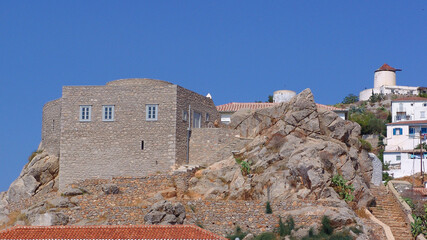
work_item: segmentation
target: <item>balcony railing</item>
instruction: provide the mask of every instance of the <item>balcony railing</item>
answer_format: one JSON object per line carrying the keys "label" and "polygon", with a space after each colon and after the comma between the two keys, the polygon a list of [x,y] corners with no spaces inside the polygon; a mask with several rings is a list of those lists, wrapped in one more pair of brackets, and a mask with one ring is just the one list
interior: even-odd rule
{"label": "balcony railing", "polygon": [[398,115],[396,116],[395,117],[395,121],[406,121],[411,120],[411,116],[409,115]]}

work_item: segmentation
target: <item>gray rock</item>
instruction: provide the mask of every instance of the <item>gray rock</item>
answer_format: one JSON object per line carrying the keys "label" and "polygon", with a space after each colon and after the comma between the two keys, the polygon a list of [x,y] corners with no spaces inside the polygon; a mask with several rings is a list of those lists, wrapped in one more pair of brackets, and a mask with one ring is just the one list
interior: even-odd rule
{"label": "gray rock", "polygon": [[64,196],[72,196],[83,195],[85,191],[81,190],[83,189],[77,188],[68,187],[62,191],[61,195]]}
{"label": "gray rock", "polygon": [[104,184],[102,187],[102,191],[106,194],[118,194],[120,192],[119,187],[115,184]]}
{"label": "gray rock", "polygon": [[40,214],[36,215],[31,223],[32,226],[49,226],[62,225],[66,225],[69,221],[69,217],[64,214],[60,212],[46,212],[48,213]]}
{"label": "gray rock", "polygon": [[253,234],[250,233],[246,235],[242,240],[253,240],[255,238]]}
{"label": "gray rock", "polygon": [[6,198],[8,202],[16,202],[21,200],[27,198],[31,197],[33,195],[40,184],[36,180],[33,176],[29,175],[25,175],[22,177],[20,177],[15,180],[10,186],[8,191],[7,192],[7,196]]}
{"label": "gray rock", "polygon": [[49,199],[48,198],[47,203],[52,206],[56,208],[68,208],[74,206],[74,204],[72,204],[68,198],[64,197],[55,197],[57,198]]}
{"label": "gray rock", "polygon": [[144,221],[148,224],[159,224],[163,221],[162,220],[166,214],[167,213],[156,211],[151,211],[144,216]]}
{"label": "gray rock", "polygon": [[147,213],[144,217],[144,221],[148,224],[161,224],[165,225],[172,224],[183,224],[186,216],[185,207],[180,203],[172,203],[168,201],[163,200],[157,202],[151,206]]}
{"label": "gray rock", "polygon": [[79,197],[75,196],[74,196],[69,199],[72,204],[77,205],[81,202],[81,199]]}

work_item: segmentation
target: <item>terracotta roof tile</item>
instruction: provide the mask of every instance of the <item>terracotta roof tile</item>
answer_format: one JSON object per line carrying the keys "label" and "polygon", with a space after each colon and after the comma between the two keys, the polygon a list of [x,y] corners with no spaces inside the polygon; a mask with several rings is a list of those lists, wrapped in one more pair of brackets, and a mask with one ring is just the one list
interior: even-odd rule
{"label": "terracotta roof tile", "polygon": [[401,71],[401,69],[396,69],[392,67],[385,63],[380,67],[380,68],[375,71],[375,72],[380,71],[391,71],[395,72],[397,71]]}
{"label": "terracotta roof tile", "polygon": [[58,239],[56,240],[74,239],[155,239],[159,240],[164,239],[185,239],[187,240],[192,239],[209,240],[207,239],[218,240],[227,240],[225,238],[193,225],[130,225],[128,226],[47,226],[16,226],[6,230],[0,231],[0,239]]}
{"label": "terracotta roof tile", "polygon": [[[219,105],[216,107],[219,112],[235,112],[241,109],[249,109],[253,110],[271,107],[279,104],[281,103],[250,103],[252,102],[246,103],[241,103],[231,102],[233,103],[222,104],[224,105]],[[348,111],[345,109],[343,109],[331,106],[316,103],[317,107],[320,108],[327,109],[333,111]]]}
{"label": "terracotta roof tile", "polygon": [[390,123],[386,124],[388,125],[404,125],[419,124],[427,124],[427,120],[414,120],[412,121],[402,121]]}
{"label": "terracotta roof tile", "polygon": [[406,101],[427,101],[427,98],[414,96],[412,97],[408,97],[400,98],[393,100],[393,102]]}

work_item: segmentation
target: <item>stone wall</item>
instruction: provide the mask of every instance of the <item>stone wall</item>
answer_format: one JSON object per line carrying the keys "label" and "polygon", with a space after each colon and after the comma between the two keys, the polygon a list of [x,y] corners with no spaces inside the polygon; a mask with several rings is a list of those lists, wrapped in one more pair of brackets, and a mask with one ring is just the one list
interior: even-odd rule
{"label": "stone wall", "polygon": [[[114,81],[105,86],[71,86],[63,87],[62,103],[61,130],[59,188],[63,189],[66,185],[81,179],[100,178],[109,178],[119,176],[128,176],[137,177],[161,171],[167,171],[175,164],[176,146],[176,116],[172,113],[176,113],[177,86],[160,80],[156,86],[156,80],[132,79]],[[146,121],[146,104],[158,104],[158,121]],[[90,105],[92,109],[91,121],[85,122],[79,121],[80,105]],[[102,120],[102,105],[114,105],[114,121],[107,122]],[[142,141],[144,141],[144,147],[142,150]]]}
{"label": "stone wall", "polygon": [[[216,109],[212,99],[208,98],[184,88],[177,85],[177,106],[176,117],[177,121],[176,134],[177,139],[176,150],[176,163],[179,165],[186,164],[187,156],[187,136],[188,122],[191,117],[191,121],[193,121],[193,115],[195,111],[201,114],[201,129],[214,127],[214,123],[216,120],[220,123],[220,115]],[[183,112],[187,112],[190,104],[191,106],[191,116],[187,113],[187,120],[183,119]],[[192,128],[193,132],[195,132],[200,129]],[[209,114],[209,119],[205,118],[208,116],[205,114]]]}
{"label": "stone wall", "polygon": [[[187,179],[188,175],[185,173],[177,175],[154,175],[141,178],[115,178],[111,180],[87,180],[77,183],[76,186],[86,189],[89,194],[78,196],[79,202],[79,207],[67,210],[66,214],[71,217],[71,224],[75,224],[81,221],[92,224],[124,225],[129,224],[145,224],[144,216],[152,204],[162,199],[159,195],[161,191],[173,188],[177,179]],[[270,231],[277,227],[280,215],[285,220],[290,213],[294,219],[297,227],[304,225],[309,226],[320,221],[325,209],[321,210],[320,206],[328,206],[334,208],[337,203],[333,202],[304,200],[281,202],[271,202],[272,214],[265,214],[265,202],[248,200],[196,200],[174,197],[168,200],[181,202],[185,206],[187,218],[183,224],[200,224],[206,229],[222,235],[230,234],[238,224],[243,230],[258,234],[263,231]],[[110,183],[117,185],[121,193],[107,195],[102,192],[102,185]]]}
{"label": "stone wall", "polygon": [[42,119],[42,148],[50,154],[57,156],[59,156],[60,152],[60,131],[61,109],[61,99],[57,99],[49,102],[45,104],[43,108]]}
{"label": "stone wall", "polygon": [[200,165],[204,166],[208,166],[214,163],[222,160],[232,156],[232,152],[241,150],[250,140],[240,138],[235,136],[238,133],[228,128],[202,128],[200,129],[193,129],[193,130],[190,142],[190,164]]}

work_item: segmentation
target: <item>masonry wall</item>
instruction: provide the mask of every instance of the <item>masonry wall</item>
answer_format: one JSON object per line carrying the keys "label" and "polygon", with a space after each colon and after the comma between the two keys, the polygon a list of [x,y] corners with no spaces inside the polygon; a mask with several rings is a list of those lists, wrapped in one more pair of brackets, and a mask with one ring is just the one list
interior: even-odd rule
{"label": "masonry wall", "polygon": [[190,143],[190,164],[200,165],[204,166],[208,166],[214,163],[225,159],[233,155],[232,152],[235,151],[239,151],[246,146],[246,145],[250,140],[235,137],[238,133],[227,128],[201,128],[199,129],[193,129],[192,135]]}
{"label": "masonry wall", "polygon": [[43,108],[42,119],[42,148],[50,154],[54,155],[59,156],[60,152],[60,131],[61,109],[61,99],[57,99],[49,102],[45,104]]}
{"label": "masonry wall", "polygon": [[[187,154],[187,132],[189,117],[191,116],[191,121],[193,121],[193,115],[194,111],[202,114],[201,128],[205,128],[214,127],[215,120],[220,121],[220,115],[216,109],[212,99],[208,98],[189,90],[179,86],[177,86],[177,104],[176,117],[177,121],[176,134],[176,142],[177,140],[176,149],[176,163],[180,165],[186,164]],[[187,114],[187,120],[183,120],[183,113],[184,111],[188,112],[188,106],[191,105],[191,115]],[[209,120],[206,119],[206,113],[210,114],[209,115]],[[196,129],[193,129],[193,133]]]}
{"label": "masonry wall", "polygon": [[[82,179],[107,178],[119,176],[129,176],[136,177],[167,170],[175,163],[176,145],[176,113],[177,86],[166,82],[147,79],[129,79],[110,82],[105,86],[72,86],[63,88],[61,126],[62,124],[60,150],[61,154],[60,159],[59,188],[63,189],[66,185]],[[80,105],[92,105],[92,114],[90,122],[79,122]],[[158,104],[158,121],[146,121],[146,104]],[[102,105],[114,105],[114,121],[110,122],[102,121]],[[144,140],[144,150],[140,145]]]}

